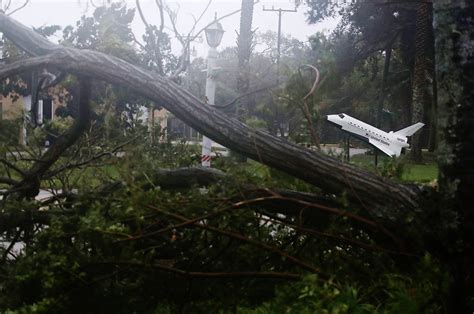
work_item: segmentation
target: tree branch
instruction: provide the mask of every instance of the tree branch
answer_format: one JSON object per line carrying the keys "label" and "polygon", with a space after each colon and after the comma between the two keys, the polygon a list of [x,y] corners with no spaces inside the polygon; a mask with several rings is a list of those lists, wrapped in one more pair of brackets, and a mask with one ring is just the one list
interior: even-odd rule
{"label": "tree branch", "polygon": [[160,15],[160,25],[159,29],[160,33],[163,33],[164,29],[164,6],[162,0],[155,0],[155,2],[158,8]]}
{"label": "tree branch", "polygon": [[265,91],[272,88],[276,87],[278,85],[270,85],[272,86],[267,86],[256,89],[243,94],[236,97],[229,102],[223,105],[214,105],[214,107],[218,108],[223,109],[227,108],[233,105],[239,100],[247,96],[257,93]]}
{"label": "tree branch", "polygon": [[[4,78],[11,74],[43,66],[53,66],[76,73],[90,76],[113,83],[128,86],[133,90],[160,104],[186,123],[201,133],[233,150],[320,187],[331,193],[339,194],[343,191],[347,192],[349,197],[357,202],[359,198],[376,207],[379,215],[389,221],[393,221],[392,216],[401,219],[419,206],[418,191],[402,184],[397,183],[360,169],[318,152],[311,151],[260,130],[251,129],[238,120],[230,118],[211,106],[207,106],[194,96],[173,82],[155,74],[132,65],[120,59],[97,52],[60,47],[50,43],[39,35],[3,14],[0,14],[0,28],[8,38],[28,51],[43,55],[49,53],[49,55],[6,65],[0,71],[0,78]],[[382,211],[383,207],[391,210]]]}
{"label": "tree branch", "polygon": [[79,168],[87,165],[106,156],[111,156],[116,153],[125,146],[136,140],[140,136],[137,136],[123,143],[118,145],[111,150],[95,155],[86,160],[80,162],[72,163],[67,163],[67,164],[60,167],[47,172],[44,176],[44,178],[50,178],[66,170],[70,169]]}
{"label": "tree branch", "polygon": [[4,177],[0,177],[0,183],[2,183],[10,185],[15,185],[19,183],[19,182],[13,179]]}
{"label": "tree branch", "polygon": [[4,164],[6,166],[11,169],[15,171],[22,176],[25,176],[25,172],[21,169],[16,166],[8,161],[2,158],[0,159],[0,163]]}
{"label": "tree branch", "polygon": [[179,275],[187,277],[202,278],[228,279],[233,278],[250,278],[273,279],[296,280],[300,279],[300,275],[291,273],[275,272],[267,272],[263,271],[261,272],[256,271],[232,272],[200,272],[183,270],[178,268],[157,264],[147,264],[138,262],[124,261],[112,261],[108,262],[97,262],[85,265],[84,267],[96,265],[111,265],[128,266],[146,268],[151,268],[173,273]]}
{"label": "tree branch", "polygon": [[[7,14],[9,16],[19,11],[25,7],[29,2],[31,0],[25,0],[25,2],[19,7],[15,9]],[[10,4],[10,2],[8,6],[9,8]]]}
{"label": "tree branch", "polygon": [[319,83],[320,78],[320,74],[319,70],[315,67],[309,64],[303,64],[298,70],[300,74],[300,78],[301,76],[300,68],[303,67],[308,67],[312,69],[315,73],[316,75],[311,89],[303,98],[303,106],[302,110],[305,117],[308,123],[308,126],[310,130],[310,134],[312,139],[313,144],[319,149],[320,147],[320,140],[318,135],[314,127],[311,114],[309,110],[309,107],[307,103],[308,98],[312,95],[313,95],[317,88]]}
{"label": "tree branch", "polygon": [[145,17],[141,8],[140,1],[138,0],[136,0],[136,6],[139,13],[139,15],[142,21],[146,28],[146,30],[151,29],[151,28]]}
{"label": "tree branch", "polygon": [[[306,262],[299,259],[278,248],[268,244],[254,240],[240,234],[233,232],[225,230],[205,224],[198,221],[193,223],[192,222],[192,226],[211,231],[244,242],[277,254],[286,259],[295,265],[312,272],[317,273],[321,275],[321,270],[311,265]],[[173,218],[181,221],[186,222],[191,221],[189,219],[177,214],[168,212],[160,209],[153,206],[147,205],[146,207]]]}

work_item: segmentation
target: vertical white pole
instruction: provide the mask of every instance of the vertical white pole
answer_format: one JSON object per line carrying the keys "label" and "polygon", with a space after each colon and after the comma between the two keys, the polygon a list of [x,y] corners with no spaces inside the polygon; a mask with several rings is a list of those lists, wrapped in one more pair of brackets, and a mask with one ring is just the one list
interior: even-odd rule
{"label": "vertical white pole", "polygon": [[51,117],[50,118],[52,122],[54,119],[55,114],[54,105],[54,98],[52,98],[51,101],[51,110],[50,108],[51,112],[50,110],[51,114]]}
{"label": "vertical white pole", "polygon": [[37,111],[38,109],[37,116],[37,122],[40,126],[43,122],[43,100],[38,100],[37,102],[38,104],[38,106]]}
{"label": "vertical white pole", "polygon": [[23,116],[23,124],[21,129],[20,138],[20,145],[25,146],[26,146],[27,142],[27,119],[28,119],[31,108],[32,103],[31,105],[32,97],[29,95],[23,97],[23,104],[24,106],[23,111],[24,109]]}
{"label": "vertical white pole", "polygon": [[[207,61],[207,69],[206,90],[205,97],[206,95],[208,105],[214,105],[215,95],[216,83],[214,75],[215,69],[215,64],[217,57],[217,51],[215,47],[210,47],[209,49]],[[203,135],[201,163],[203,167],[211,167],[211,158],[212,140]]]}

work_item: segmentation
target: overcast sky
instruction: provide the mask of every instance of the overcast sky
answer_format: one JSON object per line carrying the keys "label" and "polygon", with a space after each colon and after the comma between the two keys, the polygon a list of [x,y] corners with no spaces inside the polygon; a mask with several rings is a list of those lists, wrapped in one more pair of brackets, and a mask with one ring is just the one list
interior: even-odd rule
{"label": "overcast sky", "polygon": [[[91,15],[94,9],[91,5],[87,5],[87,0],[31,0],[29,6],[11,16],[28,26],[39,26],[56,24],[62,26],[73,25],[83,14]],[[332,19],[316,25],[309,25],[306,21],[306,7],[300,6],[296,13],[284,13],[282,19],[282,32],[304,41],[311,35],[318,31],[331,30],[337,23]],[[262,0],[254,7],[254,16],[253,27],[263,32],[269,30],[277,31],[278,21],[278,14],[274,12],[264,12],[262,7],[271,8],[279,8],[290,9],[294,8],[292,0]],[[207,5],[208,0],[180,0],[178,1],[165,1],[170,7],[179,9],[178,22],[178,27],[181,33],[188,33],[193,24],[193,16],[197,18]],[[211,5],[199,24],[198,29],[203,27],[213,19],[215,12],[219,16],[223,16],[240,8],[240,0],[213,0]],[[236,38],[236,31],[238,31],[240,15],[238,13],[221,21],[225,32],[220,48],[230,46],[235,46]],[[143,10],[150,24],[158,23],[159,17],[154,0],[141,0]],[[137,13],[131,27],[139,39],[144,31],[144,27]],[[193,44],[199,55],[204,55],[207,48],[204,42]],[[131,8],[135,8],[135,1],[128,0],[126,5]],[[12,0],[14,4],[22,3],[24,0]],[[99,4],[105,0],[95,0],[94,3]],[[63,35],[58,32],[57,40]],[[175,46],[173,50],[177,51],[179,47]]]}

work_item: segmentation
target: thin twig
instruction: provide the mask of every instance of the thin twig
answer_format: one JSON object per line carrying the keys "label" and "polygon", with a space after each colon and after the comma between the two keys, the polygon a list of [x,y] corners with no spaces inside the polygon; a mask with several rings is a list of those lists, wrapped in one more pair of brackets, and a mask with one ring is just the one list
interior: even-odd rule
{"label": "thin twig", "polygon": [[160,25],[159,29],[160,33],[163,33],[164,27],[164,9],[162,0],[155,0],[155,2],[159,10],[160,16]]}
{"label": "thin twig", "polygon": [[138,0],[136,0],[136,6],[139,13],[141,19],[147,30],[151,29],[151,28],[145,17],[141,8],[140,1]]}
{"label": "thin twig", "polygon": [[191,29],[188,33],[187,38],[191,38],[190,37],[193,33],[197,25],[209,8],[212,2],[212,0],[209,0],[206,6],[202,11],[198,19],[195,19],[194,23]]}
{"label": "thin twig", "polygon": [[7,16],[9,16],[17,12],[22,9],[28,4],[30,0],[26,0],[23,5],[22,5],[14,10],[8,13]]}
{"label": "thin twig", "polygon": [[[276,215],[269,213],[266,211],[262,211],[261,213],[266,216],[270,217],[269,221],[273,222],[273,223],[277,222],[301,232],[307,234],[320,236],[329,238],[343,242],[360,247],[367,250],[374,251],[378,251],[390,254],[402,255],[407,256],[417,256],[404,252],[400,252],[386,249],[382,247],[376,245],[372,245],[340,235],[336,235],[329,233],[316,230],[308,228],[298,225],[292,224],[281,218]],[[262,220],[266,220],[265,218],[261,218]]]}
{"label": "thin twig", "polygon": [[247,205],[251,205],[262,201],[262,198],[254,198],[254,199],[239,201],[229,206],[220,209],[214,212],[195,218],[190,219],[182,223],[174,225],[169,226],[156,231],[134,237],[127,236],[126,238],[118,241],[119,242],[129,241],[134,240],[141,239],[153,236],[175,229],[186,227],[207,219],[212,218],[216,216],[227,212],[232,209],[237,209]]}
{"label": "thin twig", "polygon": [[14,170],[22,176],[24,177],[25,176],[25,172],[21,169],[16,166],[8,161],[2,158],[1,160],[0,158],[0,163],[4,164],[5,166],[9,167],[9,168]]}
{"label": "thin twig", "polygon": [[17,242],[20,236],[23,231],[22,229],[19,229],[16,233],[14,238],[11,241],[9,245],[5,251],[2,257],[2,261],[4,262],[7,258],[13,248]]}
{"label": "thin twig", "polygon": [[[220,229],[216,227],[201,223],[196,222],[192,225],[199,228],[207,230],[223,235],[245,242],[269,251],[273,252],[277,254],[296,265],[302,268],[310,271],[316,273],[320,274],[321,273],[320,269],[313,266],[283,251],[276,247],[254,240],[247,237],[243,235],[229,231]],[[171,213],[149,205],[146,205],[147,208],[152,209],[156,211],[171,217],[178,220],[185,222],[190,220],[178,214]]]}
{"label": "thin twig", "polygon": [[256,89],[238,96],[233,99],[229,102],[223,105],[214,105],[214,107],[219,108],[226,108],[231,106],[237,102],[239,100],[247,96],[264,91],[265,91],[277,86],[278,85],[270,85],[272,86],[267,86]]}
{"label": "thin twig", "polygon": [[10,8],[12,0],[9,0],[7,4],[6,4],[4,8],[5,9],[1,8],[0,9],[2,9],[3,12],[7,12]]}
{"label": "thin twig", "polygon": [[131,143],[140,137],[140,135],[139,135],[123,143],[118,145],[112,149],[112,150],[95,155],[84,161],[76,163],[69,163],[57,169],[52,170],[44,175],[45,178],[49,178],[54,176],[61,172],[69,169],[78,168],[82,167],[91,163],[94,161],[98,160],[105,156],[111,156],[125,146]]}

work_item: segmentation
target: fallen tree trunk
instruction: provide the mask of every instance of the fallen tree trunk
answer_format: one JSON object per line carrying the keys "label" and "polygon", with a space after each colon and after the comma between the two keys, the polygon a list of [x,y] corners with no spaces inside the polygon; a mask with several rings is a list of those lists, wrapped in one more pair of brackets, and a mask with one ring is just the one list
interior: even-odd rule
{"label": "fallen tree trunk", "polygon": [[[195,185],[202,186],[207,186],[215,183],[224,178],[226,174],[220,170],[209,168],[188,168],[166,169],[158,169],[147,175],[147,177],[139,176],[136,180],[147,182],[141,186],[144,189],[149,189],[154,187],[158,187],[164,190],[173,189],[188,189]],[[125,184],[121,181],[117,181],[106,185],[100,188],[100,193],[107,194],[122,188]]]}
{"label": "fallen tree trunk", "polygon": [[[221,112],[207,105],[172,81],[140,68],[115,57],[88,50],[81,50],[63,47],[51,43],[38,34],[7,16],[0,13],[0,31],[13,42],[30,54],[37,56],[4,66],[0,69],[0,78],[3,79],[16,73],[42,67],[54,67],[80,75],[86,75],[116,84],[124,85],[160,104],[193,128],[217,142],[248,157],[292,175],[321,188],[329,193],[340,194],[344,192],[353,200],[368,211],[377,210],[377,214],[384,218],[401,216],[418,208],[419,204],[417,191],[405,185],[397,183],[360,169],[318,152],[309,150],[260,130],[250,128],[238,120],[230,118]],[[390,212],[380,210],[390,208]]]}

